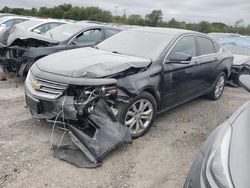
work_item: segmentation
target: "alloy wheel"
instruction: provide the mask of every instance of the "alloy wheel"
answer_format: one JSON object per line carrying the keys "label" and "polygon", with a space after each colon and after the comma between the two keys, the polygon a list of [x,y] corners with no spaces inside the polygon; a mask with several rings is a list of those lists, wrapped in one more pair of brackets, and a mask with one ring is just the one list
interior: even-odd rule
{"label": "alloy wheel", "polygon": [[222,76],[220,76],[216,84],[215,89],[215,97],[218,98],[219,98],[223,91],[225,83],[225,78],[222,74]]}
{"label": "alloy wheel", "polygon": [[149,125],[153,117],[153,106],[151,102],[149,100],[145,99],[141,99],[136,101],[129,107],[129,109],[126,114],[125,119],[125,125],[129,128],[132,135],[139,134],[145,130]]}

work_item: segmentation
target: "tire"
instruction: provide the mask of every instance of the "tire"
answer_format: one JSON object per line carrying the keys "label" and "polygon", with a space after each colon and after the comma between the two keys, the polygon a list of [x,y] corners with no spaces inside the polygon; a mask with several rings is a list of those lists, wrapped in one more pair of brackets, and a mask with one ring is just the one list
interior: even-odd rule
{"label": "tire", "polygon": [[118,106],[118,112],[117,117],[120,122],[126,126],[128,126],[130,129],[131,134],[132,138],[136,138],[140,137],[146,133],[149,130],[153,123],[156,115],[157,110],[157,106],[155,98],[149,93],[147,92],[142,92],[142,93],[134,98],[128,103],[120,103]]}
{"label": "tire", "polygon": [[210,93],[209,92],[208,97],[212,100],[218,100],[221,96],[223,93],[225,85],[226,79],[226,75],[223,71],[222,73],[220,73],[216,80],[214,87]]}

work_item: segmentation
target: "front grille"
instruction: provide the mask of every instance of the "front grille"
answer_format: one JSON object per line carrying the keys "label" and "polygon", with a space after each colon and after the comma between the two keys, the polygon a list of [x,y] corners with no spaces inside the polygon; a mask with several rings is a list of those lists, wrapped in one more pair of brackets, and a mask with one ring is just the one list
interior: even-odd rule
{"label": "front grille", "polygon": [[66,90],[68,88],[68,84],[61,83],[43,79],[37,78],[30,74],[27,78],[28,79],[26,84],[30,85],[30,89],[31,89],[33,94],[41,98],[50,99],[56,99],[62,95]]}
{"label": "front grille", "polygon": [[59,82],[54,82],[50,81],[37,78],[37,83],[41,85],[41,86],[37,91],[43,92],[56,95],[60,95],[66,90],[68,85],[67,84],[57,83]]}

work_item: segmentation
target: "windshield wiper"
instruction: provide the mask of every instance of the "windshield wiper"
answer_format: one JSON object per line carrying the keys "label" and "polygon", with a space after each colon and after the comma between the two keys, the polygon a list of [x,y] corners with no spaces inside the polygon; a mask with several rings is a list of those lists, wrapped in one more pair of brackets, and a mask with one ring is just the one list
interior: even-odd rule
{"label": "windshield wiper", "polygon": [[112,53],[118,54],[122,54],[117,51],[112,51]]}

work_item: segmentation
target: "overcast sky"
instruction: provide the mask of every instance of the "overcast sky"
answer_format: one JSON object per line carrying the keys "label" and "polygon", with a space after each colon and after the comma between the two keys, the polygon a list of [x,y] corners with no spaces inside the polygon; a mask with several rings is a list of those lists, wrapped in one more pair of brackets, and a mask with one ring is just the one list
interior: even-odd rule
{"label": "overcast sky", "polygon": [[117,5],[117,14],[122,15],[125,8],[127,14],[138,14],[145,15],[155,9],[162,9],[164,16],[164,20],[170,20],[171,18],[175,18],[182,21],[183,20],[189,22],[198,22],[202,20],[207,20],[213,22],[223,22],[229,24],[233,24],[236,20],[240,19],[244,19],[244,24],[250,24],[250,0],[190,0],[185,2],[176,0],[112,0],[88,0],[90,1],[82,0],[17,0],[0,0],[0,6],[1,8],[5,6],[14,7],[32,8],[33,7],[37,8],[42,6],[49,7],[65,3],[70,3],[74,6],[97,6],[103,9],[108,10],[115,14]]}

